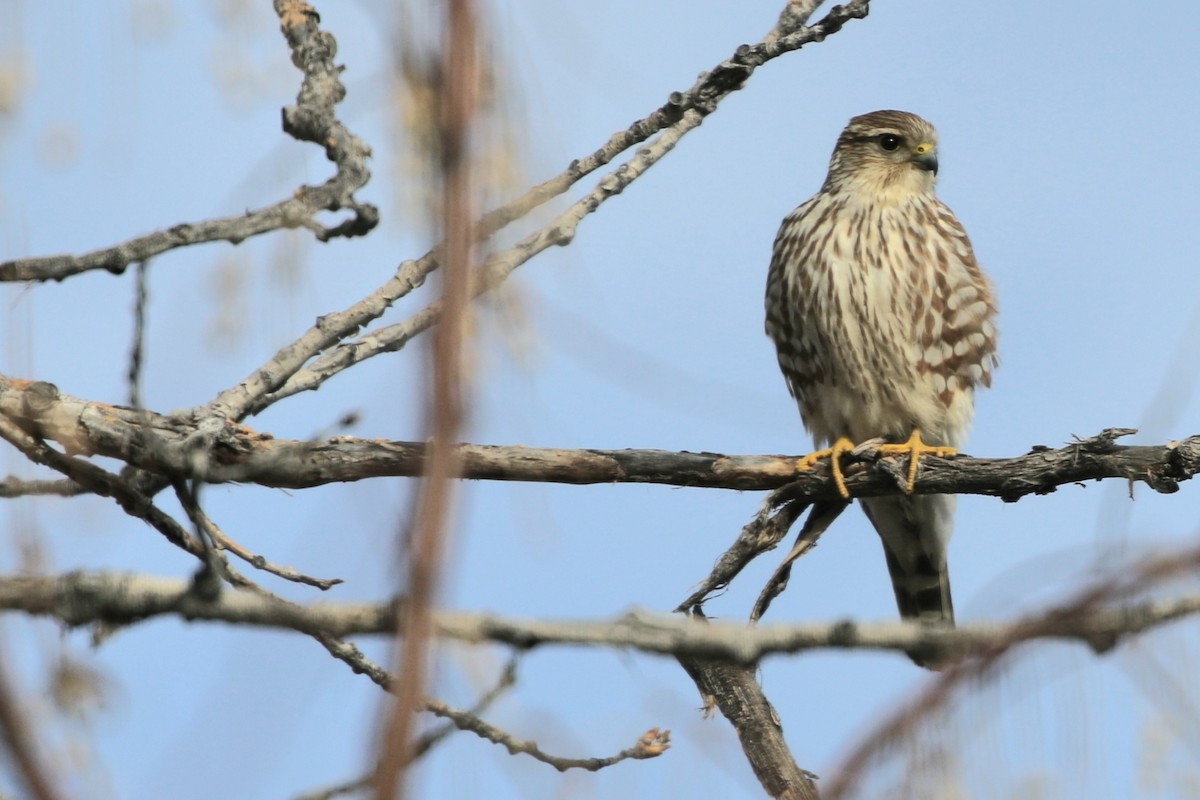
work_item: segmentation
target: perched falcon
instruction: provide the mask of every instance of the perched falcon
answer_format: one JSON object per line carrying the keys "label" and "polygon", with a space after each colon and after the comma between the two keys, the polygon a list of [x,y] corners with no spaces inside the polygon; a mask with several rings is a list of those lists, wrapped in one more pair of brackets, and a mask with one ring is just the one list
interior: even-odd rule
{"label": "perched falcon", "polygon": [[[920,454],[952,455],[964,440],[973,414],[974,388],[989,385],[996,360],[995,302],[990,284],[977,264],[965,230],[934,192],[937,168],[936,131],[927,121],[910,113],[885,109],[853,118],[837,140],[825,182],[817,194],[785,218],[775,240],[766,293],[766,331],[776,344],[781,370],[819,451],[800,461],[803,469],[828,456],[842,496],[848,498],[837,458],[858,442],[882,436],[889,444],[883,451],[908,455],[910,492]],[[953,625],[953,613],[946,557],[956,499],[950,494],[861,499],[863,508],[882,540],[901,617]]]}

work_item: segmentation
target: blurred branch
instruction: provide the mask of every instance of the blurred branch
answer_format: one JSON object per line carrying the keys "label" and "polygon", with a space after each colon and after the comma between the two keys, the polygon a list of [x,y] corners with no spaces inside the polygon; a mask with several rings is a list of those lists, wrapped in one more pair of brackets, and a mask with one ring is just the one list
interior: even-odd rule
{"label": "blurred branch", "polygon": [[17,783],[25,789],[27,796],[39,800],[58,800],[65,797],[54,779],[55,771],[47,768],[40,749],[37,735],[19,700],[21,693],[14,690],[5,659],[0,658],[0,746],[7,756],[6,760],[15,774]]}
{"label": "blurred branch", "polygon": [[471,265],[473,255],[472,200],[474,174],[471,153],[480,80],[478,39],[480,23],[472,0],[445,0],[445,23],[439,74],[443,75],[438,132],[441,174],[442,288],[440,301],[446,309],[446,320],[433,336],[429,399],[426,408],[430,435],[428,468],[417,494],[414,515],[402,533],[400,551],[405,554],[407,598],[399,624],[405,631],[404,646],[397,652],[398,674],[394,703],[388,708],[385,726],[378,738],[379,754],[374,787],[376,796],[382,800],[404,796],[406,770],[416,752],[413,734],[417,701],[424,692],[433,608],[436,601],[447,540],[453,530],[450,523],[458,462],[456,443],[465,416],[467,387],[465,372]]}
{"label": "blurred branch", "polygon": [[135,277],[135,299],[133,311],[134,327],[127,376],[129,388],[129,405],[138,408],[142,407],[142,397],[145,355],[145,341],[146,325],[149,308],[149,293],[148,282],[149,262],[141,261],[137,263]]}
{"label": "blurred branch", "polygon": [[7,499],[31,496],[47,496],[74,497],[83,494],[90,494],[87,490],[70,480],[65,479],[53,480],[28,480],[12,476],[0,479],[0,499]]}
{"label": "blurred branch", "polygon": [[[336,43],[332,35],[318,29],[319,15],[303,0],[275,0],[274,6],[292,54],[292,62],[305,74],[296,104],[283,110],[283,130],[297,140],[319,144],[337,168],[335,175],[320,186],[300,186],[288,200],[236,216],[177,225],[106,248],[79,256],[63,255],[0,262],[0,281],[36,281],[59,280],[98,268],[121,275],[129,265],[177,248],[216,241],[226,241],[236,245],[250,237],[277,230],[303,227],[313,231],[319,240],[365,235],[379,223],[377,208],[354,200],[354,192],[366,184],[370,176],[365,162],[371,150],[335,118],[335,106],[345,97],[345,89],[339,78],[341,70],[334,62]],[[354,216],[331,229],[316,222],[317,212],[350,209]]]}
{"label": "blurred branch", "polygon": [[1126,564],[1084,586],[1069,600],[1025,619],[972,648],[969,657],[954,663],[892,713],[884,717],[851,750],[826,786],[825,800],[854,797],[856,787],[878,758],[952,701],[957,690],[968,687],[977,692],[983,680],[1008,673],[992,668],[1015,647],[1025,641],[1052,636],[1067,627],[1075,627],[1098,654],[1114,648],[1125,635],[1200,611],[1199,597],[1140,603],[1117,608],[1101,608],[1105,604],[1117,602],[1160,588],[1168,581],[1183,576],[1193,576],[1200,567],[1200,546],[1131,564]]}
{"label": "blurred branch", "polygon": [[[1100,653],[1110,650],[1122,639],[1200,612],[1200,596],[1135,602],[1119,607],[1096,607],[1116,596],[1109,592],[1085,605],[1074,603],[1012,623],[982,623],[953,628],[932,628],[909,622],[859,623],[847,620],[833,623],[747,626],[739,623],[699,621],[683,616],[634,611],[612,620],[552,621],[510,618],[488,613],[436,611],[432,615],[433,636],[469,642],[493,642],[524,650],[547,645],[562,645],[629,648],[662,655],[705,659],[746,666],[753,665],[766,656],[820,649],[873,650],[903,652],[918,647],[958,657],[1032,639],[1078,640]],[[335,637],[396,634],[398,603],[318,603],[301,605],[253,591],[229,591],[212,600],[198,597],[190,581],[116,572],[72,572],[56,576],[0,575],[0,609],[52,617],[71,627],[91,625],[130,625],[156,616],[178,616],[185,619],[292,630],[303,634]],[[1163,560],[1195,569],[1200,556],[1190,554]]]}

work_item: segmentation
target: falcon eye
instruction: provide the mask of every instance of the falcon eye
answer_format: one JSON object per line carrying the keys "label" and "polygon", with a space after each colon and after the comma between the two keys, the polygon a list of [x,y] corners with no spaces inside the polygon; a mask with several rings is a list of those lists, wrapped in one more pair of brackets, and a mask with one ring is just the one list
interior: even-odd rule
{"label": "falcon eye", "polygon": [[879,143],[882,148],[887,151],[894,151],[900,146],[903,141],[901,137],[893,134],[884,134],[879,137]]}

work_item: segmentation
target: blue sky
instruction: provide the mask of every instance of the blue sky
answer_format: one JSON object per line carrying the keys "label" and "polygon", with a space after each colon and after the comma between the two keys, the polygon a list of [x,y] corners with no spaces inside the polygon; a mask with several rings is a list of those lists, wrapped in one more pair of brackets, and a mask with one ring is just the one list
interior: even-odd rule
{"label": "blue sky", "polygon": [[[993,389],[980,395],[969,453],[1005,457],[1116,426],[1141,427],[1133,442],[1156,443],[1200,432],[1195,390],[1200,322],[1197,221],[1200,7],[1019,0],[1004,3],[876,2],[868,19],[766,66],[647,175],[584,221],[573,245],[534,258],[480,308],[469,441],[553,447],[641,447],[741,453],[804,453],[809,444],[762,330],[762,292],[772,239],[781,217],[819,188],[835,137],[851,115],[889,106],[925,115],[941,132],[939,193],[961,219],[999,292],[1002,364]],[[0,71],[17,89],[0,120],[0,258],[87,251],[156,229],[265,205],[329,174],[323,154],[279,131],[279,107],[294,101],[298,79],[267,3],[15,3],[0,39]],[[379,693],[302,637],[159,620],[122,632],[86,657],[109,677],[110,707],[92,720],[89,796],[203,798],[217,781],[246,798],[280,798],[360,774],[370,757]],[[316,315],[350,305],[430,243],[406,183],[405,140],[390,81],[392,3],[316,3],[347,69],[342,119],[374,148],[373,179],[359,197],[382,207],[383,223],[370,238],[319,244],[302,231],[172,253],[153,262],[144,402],[161,411],[205,403],[307,328]],[[1011,674],[977,693],[921,740],[960,749],[951,772],[970,797],[1179,797],[1196,768],[1195,625],[1186,621],[1097,660],[1074,645],[1031,645]],[[688,593],[759,505],[760,494],[627,485],[588,487],[466,483],[443,592],[446,605],[522,616],[609,617],[636,605],[666,611]],[[757,797],[757,786],[725,721],[699,719],[696,690],[672,660],[562,647],[524,656],[518,686],[486,716],[558,755],[611,755],[653,725],[673,729],[675,746],[664,758],[567,776],[464,734],[451,738],[416,770],[413,797]],[[489,2],[506,121],[516,141],[504,165],[519,176],[501,195],[552,176],[773,25],[780,2],[574,3]],[[1113,481],[1010,504],[964,497],[949,558],[960,621],[1000,620],[1066,593],[1097,568],[1196,538],[1196,487],[1166,497]],[[409,507],[411,482],[393,479],[300,492],[214,486],[202,498],[230,535],[279,562],[347,580],[328,599],[375,599],[396,580],[395,536]],[[54,286],[3,286],[3,373],[52,381],[74,396],[123,403],[133,277],[91,273]],[[854,738],[929,679],[901,656],[833,653],[767,660],[761,675],[801,765],[828,774]],[[15,569],[19,537],[32,529],[43,538],[47,569],[125,569],[183,577],[195,565],[104,499],[13,501],[4,506],[5,566]],[[421,439],[423,344],[367,364],[248,422],[285,438],[317,435],[351,408],[363,412],[356,436]],[[881,547],[865,519],[853,508],[800,564],[769,616],[774,622],[895,618]],[[460,706],[488,686],[507,656],[499,649],[446,646],[433,691]],[[32,693],[58,643],[51,625],[6,624]],[[780,554],[767,554],[708,608],[723,619],[742,619]],[[432,284],[387,315],[396,322],[429,302]],[[19,455],[4,453],[4,473],[31,474]]]}

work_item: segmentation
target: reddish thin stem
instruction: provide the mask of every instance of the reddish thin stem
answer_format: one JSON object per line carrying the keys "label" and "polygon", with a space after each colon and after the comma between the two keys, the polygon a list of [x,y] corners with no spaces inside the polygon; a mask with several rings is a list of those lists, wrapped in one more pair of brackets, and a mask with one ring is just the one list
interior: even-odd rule
{"label": "reddish thin stem", "polygon": [[447,20],[443,53],[444,97],[441,126],[443,251],[441,255],[443,320],[433,334],[432,436],[426,477],[419,496],[408,551],[409,582],[403,622],[404,638],[394,707],[383,741],[375,792],[383,800],[402,796],[404,770],[411,758],[413,716],[423,694],[433,605],[448,531],[455,476],[459,468],[455,445],[464,415],[464,342],[469,301],[472,236],[470,129],[477,80],[475,15],[471,0],[446,0]]}

